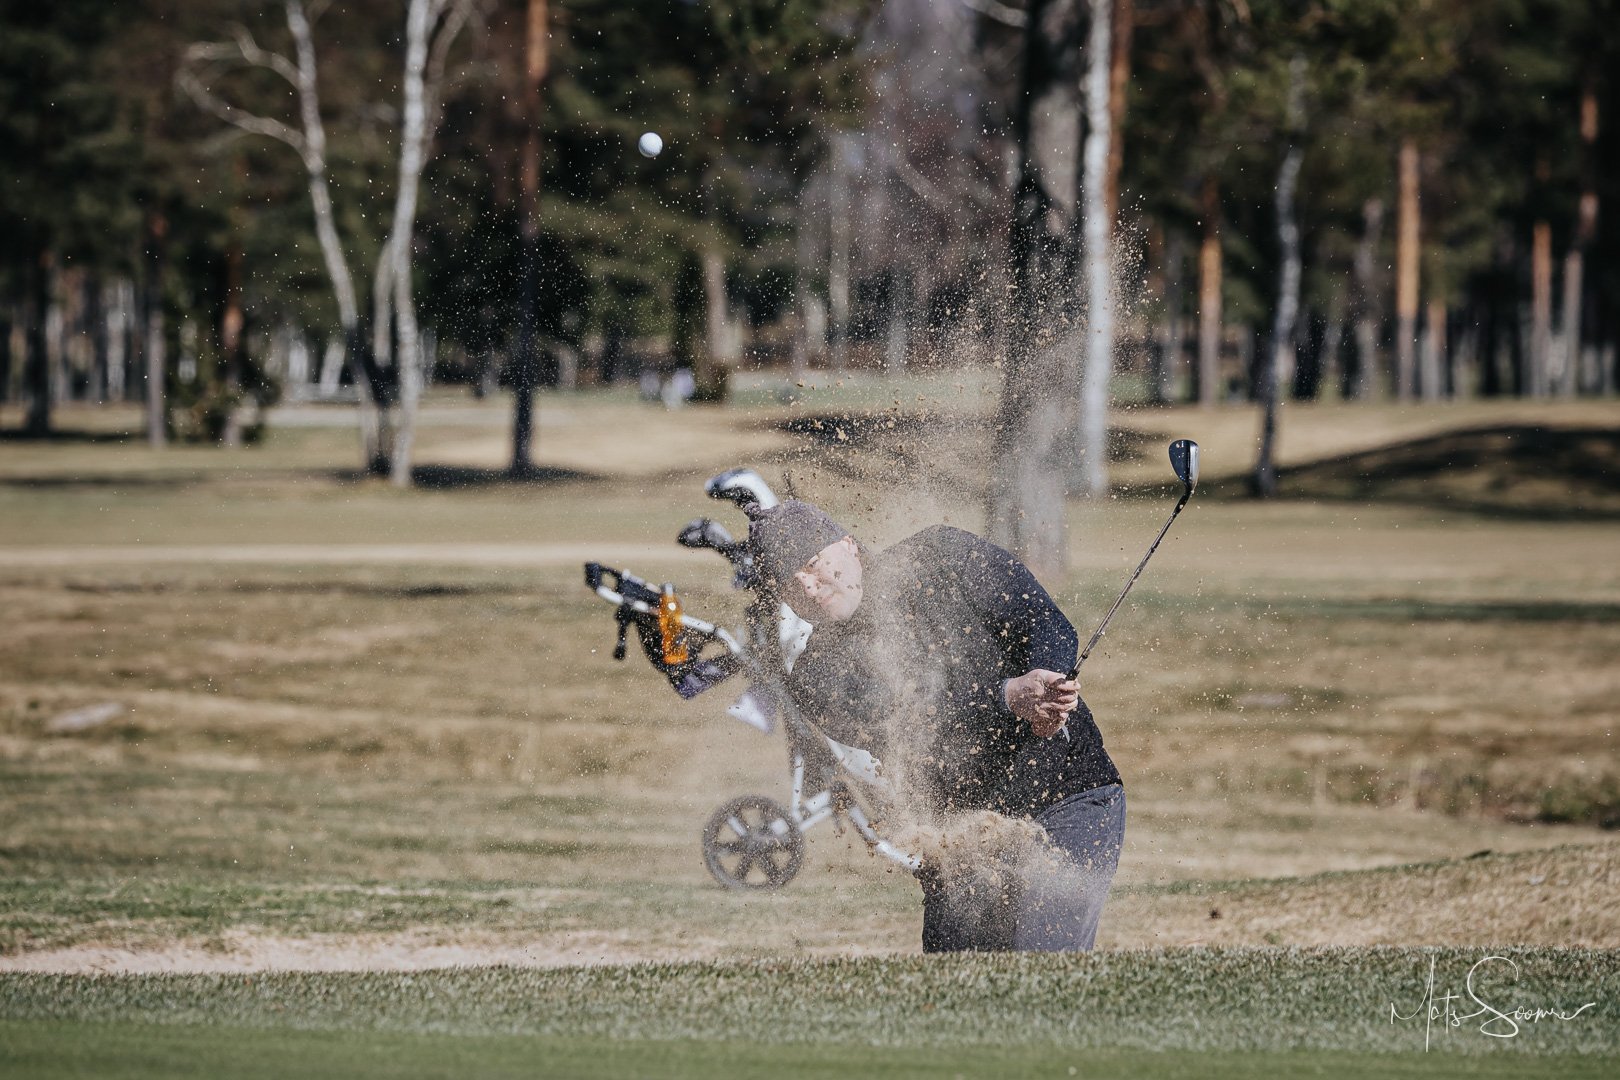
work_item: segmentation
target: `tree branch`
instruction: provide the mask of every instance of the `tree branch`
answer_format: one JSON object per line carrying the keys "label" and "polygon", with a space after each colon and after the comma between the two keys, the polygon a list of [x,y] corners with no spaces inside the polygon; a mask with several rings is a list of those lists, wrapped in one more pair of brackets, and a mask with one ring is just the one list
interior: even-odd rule
{"label": "tree branch", "polygon": [[896,152],[891,148],[885,147],[883,156],[887,159],[896,176],[915,194],[927,204],[939,211],[947,214],[955,209],[956,202],[913,166],[902,152]]}
{"label": "tree branch", "polygon": [[283,55],[261,48],[245,27],[238,25],[233,28],[233,35],[242,59],[247,63],[273,71],[279,75],[295,88],[298,84],[298,72],[296,66]]}
{"label": "tree branch", "polygon": [[280,121],[250,113],[227,102],[204,84],[192,67],[183,64],[176,75],[177,86],[200,108],[242,131],[278,140],[291,147],[302,156],[308,151],[306,141],[298,132]]}
{"label": "tree branch", "polygon": [[475,6],[472,0],[437,0],[431,17],[436,22],[448,4],[450,13],[432,35],[424,80],[427,139],[430,145],[437,131],[442,114],[444,75],[449,51],[472,15]]}
{"label": "tree branch", "polygon": [[994,0],[960,0],[964,5],[974,11],[1004,25],[1015,28],[1027,27],[1028,19],[1026,12]]}

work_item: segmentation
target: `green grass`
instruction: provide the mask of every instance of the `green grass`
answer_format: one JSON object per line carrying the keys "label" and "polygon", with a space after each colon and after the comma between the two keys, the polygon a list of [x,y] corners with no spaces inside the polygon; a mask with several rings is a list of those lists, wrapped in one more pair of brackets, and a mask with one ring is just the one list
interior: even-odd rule
{"label": "green grass", "polygon": [[373,1032],[269,1031],[224,1028],[0,1022],[0,1062],[12,1076],[34,1080],[194,1077],[280,1080],[284,1077],[584,1078],[588,1077],[757,1080],[785,1076],[839,1080],[849,1076],[898,1078],[1127,1076],[1137,1080],[1238,1080],[1250,1077],[1335,1077],[1344,1080],[1393,1080],[1463,1076],[1485,1080],[1546,1076],[1567,1080],[1606,1080],[1616,1066],[1613,1057],[1459,1058],[1446,1053],[1156,1052],[1017,1046],[988,1050],[866,1047],[834,1042],[780,1045],[746,1041],[690,1040],[630,1040],[525,1036],[446,1037]]}
{"label": "green grass", "polygon": [[1391,1004],[1406,1014],[1421,1004],[1432,959],[1439,993],[1457,991],[1486,950],[1354,949],[1198,949],[1055,956],[961,956],[553,969],[462,969],[411,973],[100,976],[0,975],[0,1060],[9,1075],[151,1075],[184,1061],[197,1070],[248,1076],[277,1063],[285,1076],[311,1071],[325,1075],[499,1075],[528,1066],[544,1075],[829,1075],[842,1071],[881,1075],[1067,1075],[1116,1066],[1127,1075],[1453,1075],[1465,1057],[1469,1075],[1522,1075],[1530,1067],[1569,1076],[1606,1075],[1620,1062],[1619,953],[1612,950],[1524,949],[1499,951],[1518,966],[1494,961],[1475,976],[1475,992],[1502,1010],[1600,1003],[1572,1020],[1526,1023],[1513,1039],[1482,1036],[1476,1019],[1434,1033],[1427,1057],[1421,1020],[1391,1022]]}

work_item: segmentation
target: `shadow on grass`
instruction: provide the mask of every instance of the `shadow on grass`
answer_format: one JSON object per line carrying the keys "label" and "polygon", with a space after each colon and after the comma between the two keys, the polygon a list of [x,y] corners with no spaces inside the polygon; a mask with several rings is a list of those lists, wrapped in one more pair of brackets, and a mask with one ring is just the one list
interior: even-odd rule
{"label": "shadow on grass", "polygon": [[[975,503],[985,500],[988,485],[981,466],[994,454],[987,424],[982,418],[878,412],[800,416],[770,426],[800,439],[820,470],[860,485],[885,486],[908,476],[913,484],[938,484]],[[1107,458],[1113,464],[1138,461],[1160,452],[1167,441],[1160,435],[1127,428],[1110,428],[1107,439]],[[1113,493],[1120,498],[1156,497],[1180,485],[1118,486]],[[976,463],[964,467],[956,457]]]}
{"label": "shadow on grass", "polygon": [[0,443],[63,444],[67,445],[90,444],[114,444],[135,442],[138,437],[135,433],[125,432],[99,432],[54,430],[41,434],[13,429],[0,430]]}
{"label": "shadow on grass", "polygon": [[177,583],[163,580],[134,582],[64,582],[62,588],[69,592],[94,595],[132,594],[203,594],[280,595],[298,594],[359,596],[406,600],[526,594],[530,589],[519,584],[432,582],[417,584],[396,584],[348,581],[337,579],[322,581],[281,579],[266,581],[248,581],[234,579],[227,581],[208,580],[199,582]]}
{"label": "shadow on grass", "polygon": [[[795,417],[777,424],[780,430],[823,446],[857,449],[879,449],[888,438],[915,439],[921,436],[936,435],[943,437],[984,430],[982,419],[945,416],[923,416],[913,413],[879,413],[821,414]],[[1128,428],[1111,428],[1108,434],[1107,445],[1109,461],[1116,463],[1138,460],[1160,442],[1161,436]]]}
{"label": "shadow on grass", "polygon": [[[1283,469],[1279,473],[1279,498],[1378,502],[1419,506],[1507,519],[1544,520],[1620,520],[1620,428],[1554,428],[1526,425],[1506,425],[1448,432]],[[1249,497],[1248,476],[1235,476],[1209,483],[1200,494],[1224,500]]]}
{"label": "shadow on grass", "polygon": [[[517,475],[505,469],[430,464],[412,468],[413,485],[423,490],[455,490],[497,487],[539,487],[598,480],[595,474],[576,470],[546,467],[534,467]],[[331,475],[342,482],[357,482],[380,478],[360,470],[338,470]]]}
{"label": "shadow on grass", "polygon": [[1454,602],[1397,598],[1387,599],[1314,601],[1300,606],[1302,610],[1331,617],[1366,618],[1408,623],[1419,621],[1500,622],[1568,622],[1609,623],[1620,622],[1620,604],[1597,601],[1589,602],[1555,601],[1498,601]]}
{"label": "shadow on grass", "polygon": [[135,474],[40,476],[36,475],[8,476],[0,475],[0,487],[11,487],[36,489],[174,489],[197,483],[197,474]]}

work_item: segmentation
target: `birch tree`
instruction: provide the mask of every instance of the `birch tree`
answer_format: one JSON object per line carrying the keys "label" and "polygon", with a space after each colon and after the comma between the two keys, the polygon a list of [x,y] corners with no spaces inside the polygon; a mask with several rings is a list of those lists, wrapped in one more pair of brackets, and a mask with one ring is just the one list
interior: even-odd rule
{"label": "birch tree", "polygon": [[[358,301],[350,266],[335,220],[327,173],[327,139],[320,106],[318,69],[311,25],[300,0],[283,0],[285,19],[294,44],[293,57],[261,47],[246,27],[235,26],[231,41],[196,43],[186,50],[186,60],[177,77],[180,89],[203,110],[246,133],[283,142],[299,156],[305,169],[317,239],[335,302],[345,347],[345,358],[360,399],[362,450],[365,467],[379,472],[386,460],[380,412],[387,406],[386,389],[362,341]],[[297,103],[297,126],[272,117],[258,115],[230,102],[214,90],[210,81],[224,69],[244,65],[275,73],[293,89]]]}
{"label": "birch tree", "polygon": [[1115,336],[1115,293],[1113,277],[1113,226],[1108,178],[1113,114],[1110,103],[1113,64],[1110,45],[1112,0],[1093,0],[1087,47],[1085,94],[1087,129],[1083,154],[1083,224],[1087,329],[1079,426],[1082,493],[1095,499],[1108,495],[1107,451],[1107,427]]}
{"label": "birch tree", "polygon": [[519,338],[513,374],[514,405],[512,451],[509,473],[520,479],[533,474],[532,445],[534,430],[533,402],[538,366],[538,332],[541,157],[541,130],[542,90],[550,68],[550,18],[547,0],[527,0],[521,106],[525,124],[519,173],[522,254],[519,317]]}
{"label": "birch tree", "polygon": [[1295,199],[1303,157],[1306,59],[1298,53],[1289,61],[1286,145],[1277,176],[1275,204],[1282,263],[1270,347],[1260,371],[1258,394],[1263,412],[1258,457],[1251,481],[1252,493],[1263,498],[1276,495],[1277,482],[1274,458],[1278,408],[1284,371],[1292,366],[1301,282],[1300,230],[1296,218]]}
{"label": "birch tree", "polygon": [[[190,45],[177,78],[181,90],[200,108],[245,133],[280,141],[298,154],[305,169],[317,240],[331,286],[345,345],[345,359],[358,393],[363,460],[370,473],[391,475],[395,483],[408,483],[415,404],[420,389],[421,365],[414,301],[410,293],[411,251],[420,180],[438,118],[448,50],[476,9],[477,0],[408,0],[399,165],[390,231],[378,259],[373,285],[375,340],[366,342],[350,258],[337,225],[328,178],[327,133],[321,107],[317,53],[312,22],[300,0],[283,0],[283,11],[293,47],[292,56],[261,46],[245,26],[234,27],[230,40]],[[254,112],[227,99],[212,83],[226,71],[246,67],[271,72],[293,89],[297,105],[297,124]]]}
{"label": "birch tree", "polygon": [[1357,400],[1367,399],[1376,392],[1382,394],[1385,384],[1379,377],[1380,366],[1378,342],[1378,328],[1380,323],[1379,292],[1377,288],[1377,254],[1385,210],[1382,198],[1366,199],[1362,205],[1362,231],[1354,254],[1352,274],[1352,303],[1357,364],[1350,395]]}
{"label": "birch tree", "polygon": [[[390,479],[397,486],[409,486],[416,414],[424,379],[424,362],[413,294],[413,243],[421,174],[428,158],[429,143],[438,125],[448,51],[474,11],[472,0],[408,0],[405,64],[402,85],[403,109],[396,200],[389,237],[380,256],[376,296],[391,299],[396,350],[394,366],[397,372],[399,417],[390,456]],[[379,328],[387,321],[379,305]]]}

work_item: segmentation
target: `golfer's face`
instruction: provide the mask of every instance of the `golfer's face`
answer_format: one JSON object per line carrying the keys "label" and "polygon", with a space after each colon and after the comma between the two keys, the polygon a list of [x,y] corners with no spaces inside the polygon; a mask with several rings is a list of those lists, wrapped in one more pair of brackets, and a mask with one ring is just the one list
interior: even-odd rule
{"label": "golfer's face", "polygon": [[789,605],[797,614],[811,622],[841,621],[851,618],[862,599],[862,571],[857,548],[853,539],[847,537],[826,547],[793,575],[800,595],[791,595]]}

